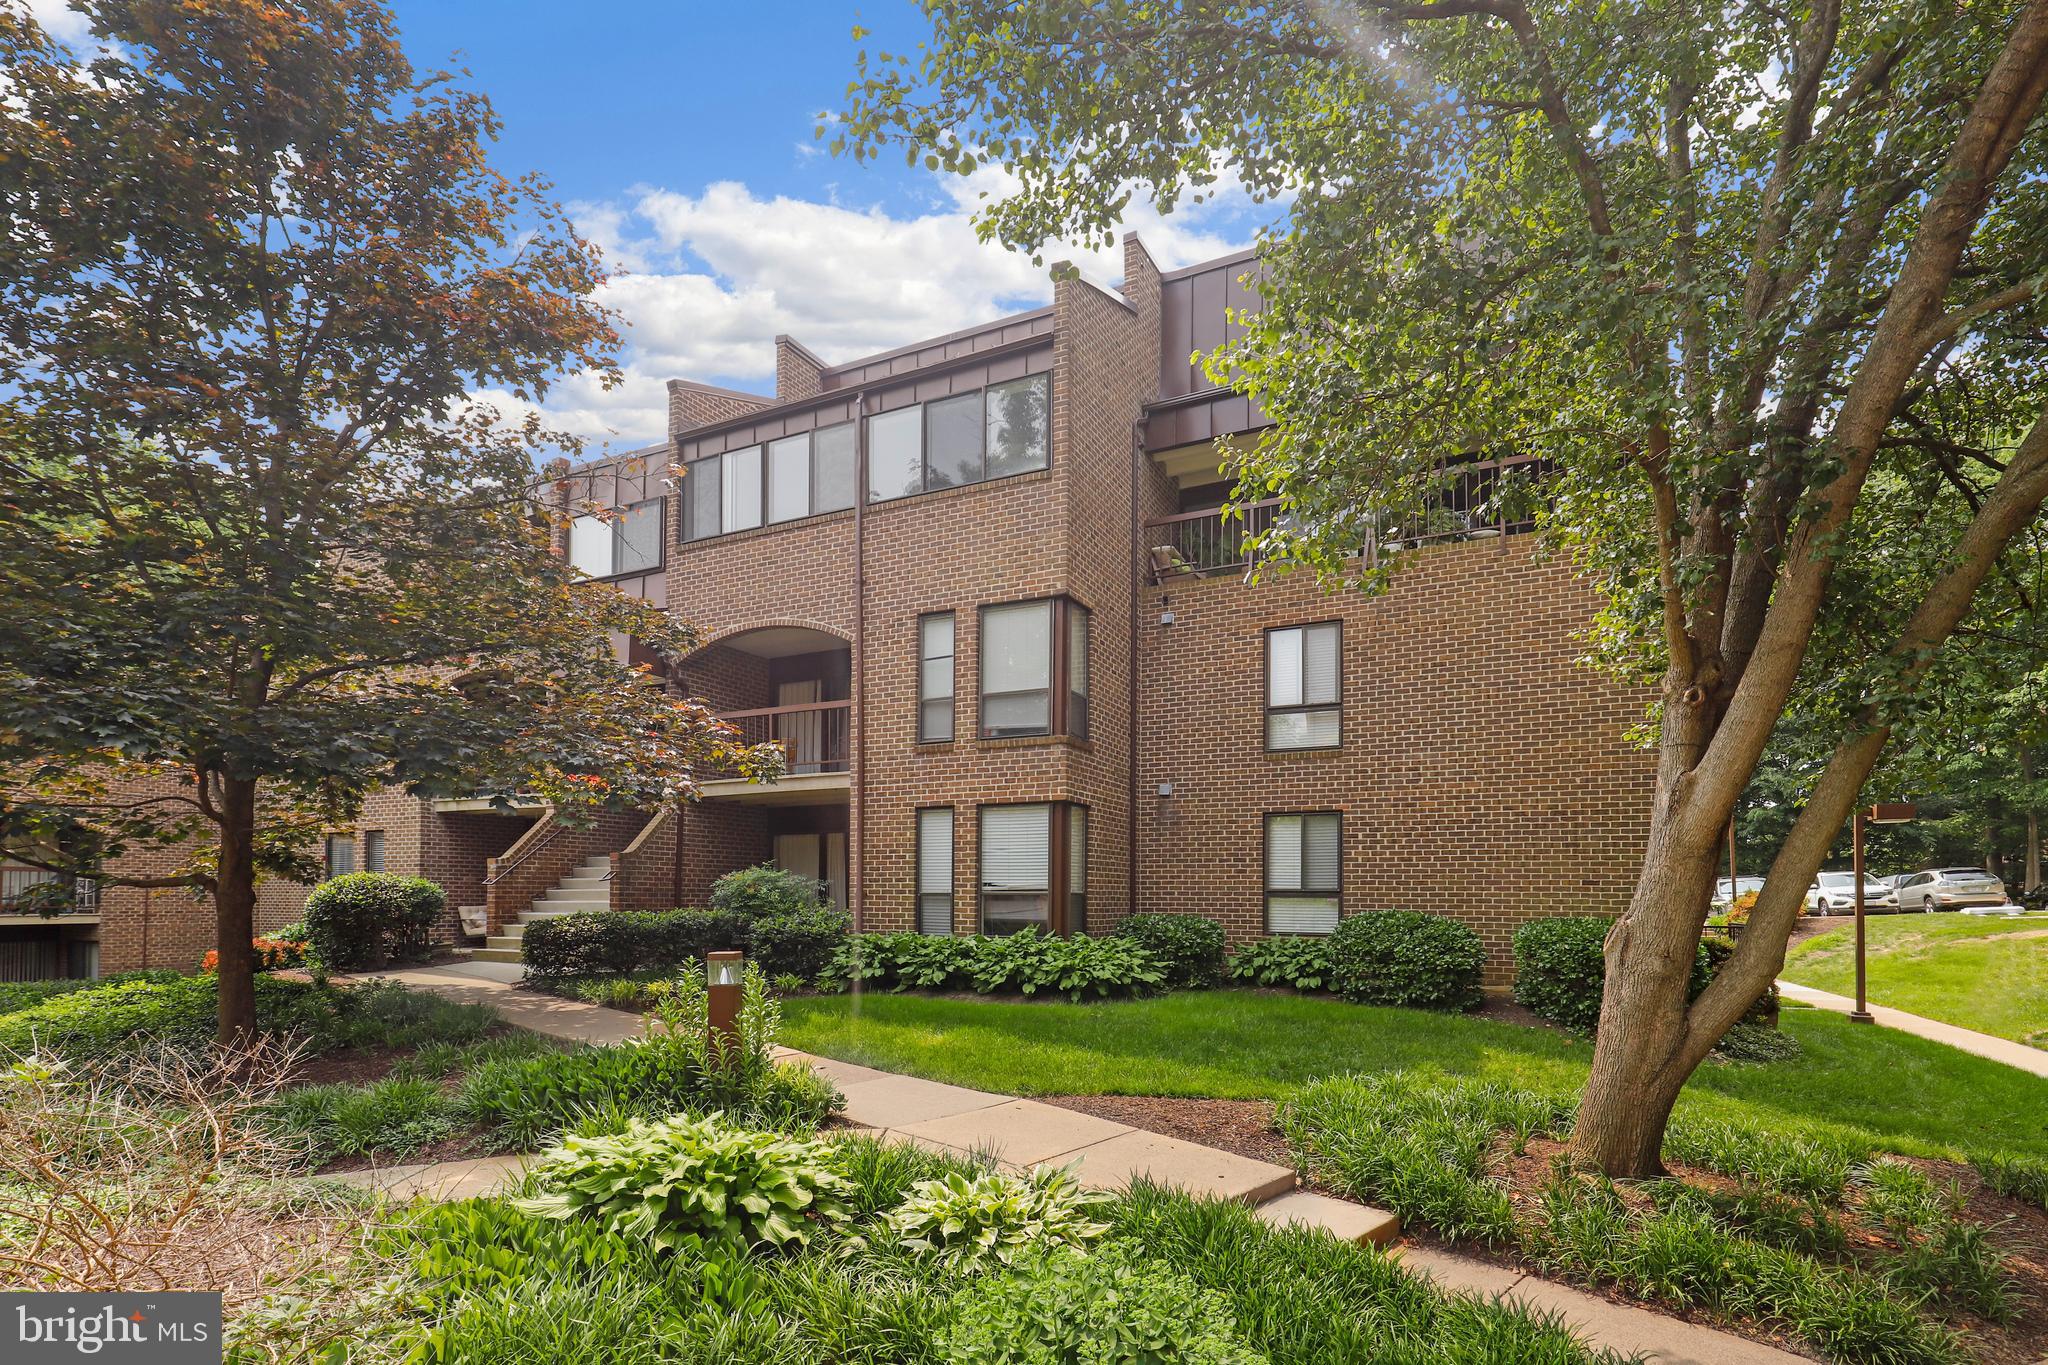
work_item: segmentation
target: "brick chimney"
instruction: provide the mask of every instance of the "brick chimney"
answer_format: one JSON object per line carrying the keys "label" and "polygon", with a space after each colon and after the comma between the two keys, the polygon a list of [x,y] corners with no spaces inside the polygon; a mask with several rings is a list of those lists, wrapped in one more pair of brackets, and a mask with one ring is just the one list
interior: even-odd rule
{"label": "brick chimney", "polygon": [[776,336],[776,373],[775,396],[778,401],[796,401],[816,397],[823,390],[823,362],[799,342],[784,334]]}
{"label": "brick chimney", "polygon": [[770,406],[775,399],[686,380],[672,379],[667,382],[669,427],[671,436],[710,424],[743,416]]}

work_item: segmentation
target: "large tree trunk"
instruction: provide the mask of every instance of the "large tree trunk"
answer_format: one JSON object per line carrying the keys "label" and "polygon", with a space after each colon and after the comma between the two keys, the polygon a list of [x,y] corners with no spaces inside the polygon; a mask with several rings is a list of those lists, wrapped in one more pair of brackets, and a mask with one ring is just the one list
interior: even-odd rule
{"label": "large tree trunk", "polygon": [[257,1026],[254,987],[253,916],[255,900],[254,844],[256,812],[256,783],[252,780],[222,779],[219,800],[219,849],[215,891],[218,1000],[218,1040],[226,1046],[255,1037]]}

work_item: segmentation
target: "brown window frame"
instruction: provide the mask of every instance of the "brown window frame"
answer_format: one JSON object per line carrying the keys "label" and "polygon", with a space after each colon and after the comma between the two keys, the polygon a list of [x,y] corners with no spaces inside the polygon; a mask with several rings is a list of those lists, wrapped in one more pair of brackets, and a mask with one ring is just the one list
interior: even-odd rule
{"label": "brown window frame", "polygon": [[[915,806],[913,816],[913,924],[918,934],[931,936],[952,936],[957,934],[958,869],[957,809],[950,805]],[[952,845],[947,896],[947,928],[943,935],[924,927],[924,901],[927,894],[923,888],[924,846],[923,831],[925,815],[942,810],[948,817]],[[977,854],[979,850],[979,817],[977,812]]]}
{"label": "brown window frame", "polygon": [[[1325,618],[1314,621],[1285,623],[1264,628],[1261,638],[1261,684],[1264,707],[1262,714],[1262,747],[1270,754],[1327,752],[1342,748],[1344,736],[1344,678],[1343,659],[1344,635],[1342,618]],[[1326,626],[1336,630],[1337,684],[1337,700],[1333,703],[1306,703],[1282,706],[1272,705],[1272,637],[1278,632],[1299,630],[1304,632]],[[1331,744],[1275,747],[1272,742],[1272,717],[1276,715],[1307,714],[1334,710],[1337,717],[1337,738]]]}
{"label": "brown window frame", "polygon": [[1093,828],[1092,809],[1086,803],[1057,799],[986,803],[975,806],[976,864],[975,908],[977,932],[989,934],[986,907],[987,891],[982,875],[985,826],[983,812],[993,809],[1043,807],[1047,813],[1047,934],[1064,937],[1085,932],[1090,864],[1085,841],[1082,850],[1083,881],[1077,918],[1071,875],[1073,812],[1082,812],[1084,842]]}
{"label": "brown window frame", "polygon": [[[976,672],[977,712],[976,734],[981,739],[1059,738],[1088,739],[1094,680],[1092,628],[1093,609],[1067,595],[1047,596],[981,604],[977,608]],[[1048,725],[1047,729],[991,734],[986,721],[986,619],[989,611],[1042,604],[1050,604],[1048,695]],[[1089,690],[1083,694],[1079,728],[1074,725],[1069,626],[1071,612],[1080,612],[1084,622],[1083,637],[1087,653],[1086,668]]]}
{"label": "brown window frame", "polygon": [[[917,686],[915,731],[918,744],[953,743],[958,734],[957,697],[959,639],[957,614],[951,610],[921,613],[917,618]],[[950,623],[952,642],[948,657],[948,731],[941,737],[926,732],[926,707],[939,698],[925,696],[925,664],[930,657],[925,653],[927,623],[942,618]]]}
{"label": "brown window frame", "polygon": [[[1315,937],[1325,936],[1311,931],[1277,931],[1273,928],[1272,903],[1275,896],[1301,898],[1327,898],[1335,901],[1336,921],[1341,922],[1344,915],[1343,872],[1345,848],[1344,843],[1344,817],[1341,811],[1324,809],[1266,811],[1261,813],[1261,876],[1263,925],[1268,936]],[[1337,821],[1337,885],[1331,889],[1305,887],[1276,890],[1271,884],[1272,870],[1271,830],[1275,819],[1307,819],[1314,817],[1326,817]],[[1303,837],[1304,865],[1306,861],[1306,830],[1304,826]]]}

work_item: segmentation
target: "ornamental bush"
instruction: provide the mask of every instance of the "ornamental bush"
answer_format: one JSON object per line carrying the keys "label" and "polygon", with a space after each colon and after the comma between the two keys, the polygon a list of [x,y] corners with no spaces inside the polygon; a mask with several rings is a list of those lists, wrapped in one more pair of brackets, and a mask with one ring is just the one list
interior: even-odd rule
{"label": "ornamental bush", "polygon": [[730,913],[751,921],[810,910],[826,900],[826,888],[822,882],[769,864],[764,864],[724,874],[713,883],[709,899],[711,909]]}
{"label": "ornamental bush", "polygon": [[687,909],[670,911],[592,911],[546,919],[527,926],[522,941],[527,977],[536,981],[642,971],[670,971],[692,962],[700,962],[709,951],[747,950],[751,926],[744,917],[726,912]]}
{"label": "ornamental bush", "polygon": [[[181,1047],[202,1046],[215,1036],[217,1025],[217,977],[211,975],[162,977],[154,972],[141,978],[68,992],[0,1017],[0,1054],[24,1055],[38,1050],[74,1060],[103,1055],[146,1041]],[[329,993],[306,983],[258,975],[255,984],[259,1028],[310,1034],[319,1041],[332,1016]]]}
{"label": "ornamental bush", "polygon": [[1021,1176],[993,1170],[971,1175],[956,1171],[939,1178],[919,1181],[883,1221],[896,1237],[898,1246],[914,1255],[934,1260],[952,1270],[969,1273],[1011,1266],[1024,1257],[1060,1248],[1083,1249],[1108,1231],[1108,1225],[1094,1220],[1093,1212],[1113,1199],[1107,1192],[1083,1190],[1068,1170],[1040,1166]]}
{"label": "ornamental bush", "polygon": [[715,1115],[705,1118],[672,1117],[653,1122],[632,1119],[619,1134],[569,1137],[541,1157],[530,1174],[536,1194],[512,1201],[522,1213],[553,1219],[593,1218],[609,1231],[648,1239],[657,1250],[670,1250],[704,1241],[777,1247],[806,1245],[815,1231],[842,1223],[850,1216],[844,1199],[854,1191],[831,1144],[742,1129]]}
{"label": "ornamental bush", "polygon": [[1264,987],[1284,987],[1304,992],[1335,990],[1334,975],[1329,956],[1327,941],[1321,937],[1277,936],[1250,942],[1239,948],[1230,960],[1229,973],[1232,980]]}
{"label": "ornamental bush", "polygon": [[1443,916],[1411,911],[1377,911],[1344,918],[1326,939],[1336,990],[1353,1003],[1454,1010],[1470,1009],[1480,1003],[1485,950],[1475,931],[1458,921]]}
{"label": "ornamental bush", "polygon": [[1144,995],[1164,988],[1166,977],[1161,961],[1137,939],[1124,937],[1049,936],[1032,927],[1008,936],[958,936],[905,933],[857,935],[838,950],[825,974],[826,978],[901,989],[962,989],[984,994],[1064,994],[1073,1000]]}
{"label": "ornamental bush", "polygon": [[1148,950],[1161,964],[1167,989],[1194,989],[1216,985],[1224,978],[1226,935],[1219,921],[1191,914],[1145,913],[1130,916],[1118,925],[1115,935],[1135,941]]}
{"label": "ornamental bush", "polygon": [[393,957],[408,957],[423,954],[430,931],[446,912],[447,904],[443,888],[426,879],[381,873],[359,872],[332,878],[315,887],[307,899],[304,923],[314,954],[326,970],[347,971],[379,965]]}
{"label": "ornamental bush", "polygon": [[1613,921],[1602,917],[1576,916],[1532,920],[1519,927],[1514,938],[1516,973],[1513,998],[1549,1022],[1568,1029],[1591,1034],[1597,1026],[1603,993],[1605,937]]}
{"label": "ornamental bush", "polygon": [[795,976],[808,983],[826,972],[851,933],[851,915],[828,903],[815,903],[803,907],[762,916],[752,921],[749,950],[752,960],[771,976]]}
{"label": "ornamental bush", "polygon": [[1245,1343],[1224,1298],[1163,1267],[1149,1267],[1110,1252],[1087,1257],[1066,1251],[1046,1258],[1022,1273],[974,1281],[956,1297],[957,1319],[940,1341],[940,1357],[954,1365],[1062,1365],[1066,1362],[1089,1362],[1093,1365],[1264,1365],[1268,1358]]}
{"label": "ornamental bush", "polygon": [[838,948],[824,977],[832,981],[885,987],[897,992],[909,989],[941,990],[964,987],[978,940],[974,937],[897,932],[853,935]]}
{"label": "ornamental bush", "polygon": [[[1550,1023],[1589,1034],[1597,1028],[1604,992],[1604,941],[1613,921],[1605,917],[1583,916],[1534,920],[1517,929],[1514,944],[1516,967],[1515,998]],[[1717,936],[1702,940],[1688,984],[1688,999],[1697,998],[1735,949],[1731,940]],[[1775,985],[1760,996],[1743,1019],[1750,1024],[1773,1024],[1777,1005]],[[1757,1040],[1746,1035],[1733,1045],[1737,1050]]]}

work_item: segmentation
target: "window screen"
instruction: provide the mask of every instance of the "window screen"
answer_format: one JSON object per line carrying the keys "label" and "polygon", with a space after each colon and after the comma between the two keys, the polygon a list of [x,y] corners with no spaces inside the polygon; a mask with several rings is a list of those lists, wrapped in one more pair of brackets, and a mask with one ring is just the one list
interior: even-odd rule
{"label": "window screen", "polygon": [[686,527],[687,538],[694,540],[718,535],[721,531],[723,498],[722,491],[722,457],[713,457],[692,462],[687,466],[684,485],[689,510]]}
{"label": "window screen", "polygon": [[984,432],[982,393],[978,392],[931,402],[925,406],[927,426],[926,457],[926,488],[936,488],[963,485],[981,481],[984,477],[982,444]]}
{"label": "window screen", "polygon": [[1071,933],[1087,932],[1087,854],[1088,810],[1082,806],[1070,804],[1067,808],[1068,822],[1068,888],[1067,931]]}
{"label": "window screen", "polygon": [[820,513],[851,508],[855,503],[856,467],[856,429],[852,421],[813,432],[812,442],[812,512]]}
{"label": "window screen", "polygon": [[1078,737],[1086,737],[1089,732],[1089,633],[1090,611],[1069,601],[1065,606],[1068,639],[1066,664],[1068,693],[1066,733]]}
{"label": "window screen", "polygon": [[1047,467],[1049,446],[1049,378],[1042,374],[1004,384],[992,385],[986,391],[986,477],[993,478]]}
{"label": "window screen", "polygon": [[603,518],[592,515],[576,516],[571,524],[569,555],[572,566],[586,576],[599,578],[607,576],[612,572],[612,528]]}
{"label": "window screen", "polygon": [[779,522],[800,518],[811,514],[811,436],[807,433],[772,442],[768,447],[768,521]]}
{"label": "window screen", "polygon": [[753,446],[725,453],[722,457],[723,469],[722,530],[727,533],[762,525],[762,447]]}

